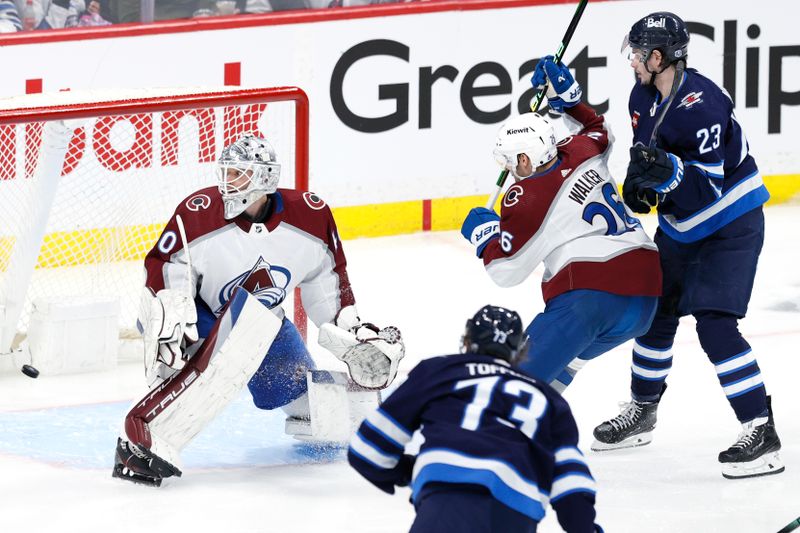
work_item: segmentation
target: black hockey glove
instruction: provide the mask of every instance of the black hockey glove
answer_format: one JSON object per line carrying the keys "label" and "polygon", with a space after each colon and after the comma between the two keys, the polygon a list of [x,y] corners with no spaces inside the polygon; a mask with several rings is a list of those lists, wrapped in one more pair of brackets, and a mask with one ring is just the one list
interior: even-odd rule
{"label": "black hockey glove", "polygon": [[630,148],[630,161],[626,178],[623,187],[623,198],[625,202],[635,213],[646,213],[653,207],[663,200],[665,194],[675,189],[681,182],[683,175],[683,163],[679,158],[659,148],[645,148],[638,145]]}
{"label": "black hockey glove", "polygon": [[636,173],[632,165],[629,164],[628,172],[623,185],[623,198],[624,202],[634,213],[644,214],[650,213],[651,207],[658,205],[658,198],[656,193],[651,189],[646,188],[643,184],[642,176]]}

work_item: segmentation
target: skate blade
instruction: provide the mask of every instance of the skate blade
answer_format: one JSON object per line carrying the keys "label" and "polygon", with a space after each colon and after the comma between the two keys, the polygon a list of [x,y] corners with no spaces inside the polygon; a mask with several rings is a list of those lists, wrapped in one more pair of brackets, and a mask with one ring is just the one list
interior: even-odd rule
{"label": "skate blade", "polygon": [[605,443],[595,439],[590,448],[593,451],[605,451],[637,447],[646,445],[652,442],[652,431],[646,432],[631,436],[617,443]]}
{"label": "skate blade", "polygon": [[112,477],[138,484],[153,487],[160,487],[162,482],[161,478],[149,476],[135,472],[120,464],[114,466],[112,473]]}
{"label": "skate blade", "polygon": [[779,451],[764,454],[753,461],[737,463],[721,463],[723,477],[730,479],[741,479],[776,474],[783,472],[785,468],[779,456]]}

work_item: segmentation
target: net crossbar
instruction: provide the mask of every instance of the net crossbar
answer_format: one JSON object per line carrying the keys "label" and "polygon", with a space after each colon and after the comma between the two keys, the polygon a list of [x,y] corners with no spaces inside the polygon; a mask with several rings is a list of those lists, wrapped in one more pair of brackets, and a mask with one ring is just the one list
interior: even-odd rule
{"label": "net crossbar", "polygon": [[[269,139],[283,165],[280,186],[308,190],[308,99],[301,89],[294,87],[240,89],[227,87],[218,89],[167,89],[94,91],[28,95],[0,100],[0,321],[0,353],[8,352],[26,331],[33,303],[38,298],[110,297],[120,299],[120,330],[127,336],[136,335],[135,325],[143,276],[142,259],[152,247],[178,203],[195,190],[216,184],[214,164],[222,148],[249,131]],[[295,294],[295,319],[305,326],[305,316]]]}

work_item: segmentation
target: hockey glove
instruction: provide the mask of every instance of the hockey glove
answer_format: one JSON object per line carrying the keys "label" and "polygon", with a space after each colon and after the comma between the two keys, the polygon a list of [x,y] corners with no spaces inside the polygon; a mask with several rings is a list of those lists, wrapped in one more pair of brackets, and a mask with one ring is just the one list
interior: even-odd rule
{"label": "hockey glove", "polygon": [[568,67],[560,62],[556,64],[551,54],[540,59],[535,68],[531,81],[532,85],[538,91],[547,86],[547,97],[550,108],[559,113],[563,113],[565,109],[572,107],[579,103],[582,95],[582,89],[572,75]]}
{"label": "hockey glove", "polygon": [[351,378],[356,384],[369,389],[384,389],[395,379],[399,362],[404,357],[405,347],[399,330],[393,326],[379,328],[369,323],[361,323],[356,314],[354,306],[348,306],[340,311],[333,323],[325,323],[320,327],[318,341],[319,345],[326,349],[339,359],[346,363]]}
{"label": "hockey glove", "polygon": [[683,162],[675,155],[658,148],[646,148],[639,146],[635,146],[630,149],[630,161],[626,178],[623,188],[623,197],[626,204],[637,213],[645,213],[662,201],[665,195],[677,188],[683,178],[684,170]]}
{"label": "hockey glove", "polygon": [[468,241],[476,247],[476,254],[480,258],[486,246],[491,240],[498,238],[500,234],[499,225],[500,217],[492,210],[482,207],[476,207],[471,210],[462,224],[461,233]]}
{"label": "hockey glove", "polygon": [[167,289],[160,290],[155,296],[149,288],[145,288],[142,295],[139,320],[142,331],[144,344],[145,374],[150,387],[160,383],[183,367],[186,361],[182,347],[184,342],[188,344],[198,341],[196,308],[189,295],[182,291]]}

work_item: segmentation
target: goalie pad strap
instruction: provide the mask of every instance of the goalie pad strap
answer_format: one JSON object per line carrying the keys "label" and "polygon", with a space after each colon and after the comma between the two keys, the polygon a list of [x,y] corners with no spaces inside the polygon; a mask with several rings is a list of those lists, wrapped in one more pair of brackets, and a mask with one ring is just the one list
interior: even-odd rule
{"label": "goalie pad strap", "polygon": [[218,414],[242,389],[257,369],[281,327],[281,320],[245,290],[239,288],[235,292],[227,308],[215,325],[201,349],[182,370],[148,393],[126,416],[125,425],[126,440],[148,449],[157,456],[174,465],[182,448]]}

